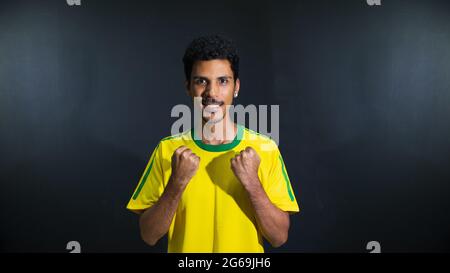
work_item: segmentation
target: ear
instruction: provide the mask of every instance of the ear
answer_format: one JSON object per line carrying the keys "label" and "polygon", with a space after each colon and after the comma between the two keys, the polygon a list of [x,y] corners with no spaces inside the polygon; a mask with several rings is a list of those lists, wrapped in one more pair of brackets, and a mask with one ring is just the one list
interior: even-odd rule
{"label": "ear", "polygon": [[240,87],[240,81],[238,77],[235,82],[234,94],[235,92],[238,96],[239,93]]}
{"label": "ear", "polygon": [[192,96],[191,92],[190,91],[189,85],[190,85],[188,81],[186,79],[185,82],[186,93],[188,96]]}

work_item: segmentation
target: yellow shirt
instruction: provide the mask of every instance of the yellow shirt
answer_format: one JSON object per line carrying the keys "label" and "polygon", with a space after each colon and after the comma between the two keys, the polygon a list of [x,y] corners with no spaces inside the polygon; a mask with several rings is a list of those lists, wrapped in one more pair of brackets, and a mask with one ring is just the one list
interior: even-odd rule
{"label": "yellow shirt", "polygon": [[134,211],[148,208],[155,204],[163,193],[171,174],[171,158],[174,152],[179,146],[183,145],[189,148],[200,157],[200,165],[198,170],[187,186],[182,196],[168,233],[168,252],[199,252],[203,253],[216,252],[264,252],[262,234],[258,229],[252,206],[245,190],[231,169],[230,160],[238,153],[249,146],[256,150],[261,160],[258,175],[264,189],[272,203],[283,211],[298,212],[299,208],[289,180],[283,160],[276,143],[270,138],[238,125],[238,132],[234,140],[230,143],[218,145],[210,145],[194,139],[191,131],[162,139],[154,151],[137,187],[128,204],[127,209]]}

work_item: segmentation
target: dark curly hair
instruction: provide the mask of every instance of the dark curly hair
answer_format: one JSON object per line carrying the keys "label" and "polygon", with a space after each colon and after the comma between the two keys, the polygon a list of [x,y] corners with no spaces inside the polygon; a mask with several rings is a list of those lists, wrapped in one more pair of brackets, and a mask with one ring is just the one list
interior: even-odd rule
{"label": "dark curly hair", "polygon": [[235,46],[232,40],[222,36],[216,35],[210,35],[208,36],[198,37],[191,42],[188,46],[185,52],[183,59],[185,76],[187,81],[190,82],[191,75],[193,66],[196,61],[200,61],[218,59],[226,59],[230,62],[234,77],[235,82],[239,75],[239,57]]}

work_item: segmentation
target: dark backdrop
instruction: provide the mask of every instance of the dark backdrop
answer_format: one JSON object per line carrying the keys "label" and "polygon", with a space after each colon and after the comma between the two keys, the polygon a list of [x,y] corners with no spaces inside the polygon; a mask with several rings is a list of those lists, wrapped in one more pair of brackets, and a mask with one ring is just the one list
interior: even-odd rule
{"label": "dark backdrop", "polygon": [[366,243],[373,240],[380,242],[382,252],[411,251],[448,251],[450,247],[450,109],[450,5],[448,1],[382,1],[380,6],[368,6],[365,0],[339,1],[110,1],[81,0],[81,6],[68,6],[64,0],[44,1],[0,1],[0,250],[15,252],[66,252],[67,241],[79,240],[83,252],[166,252],[166,239],[151,249],[139,237],[137,216],[124,209],[158,140],[170,134],[172,105],[189,102],[183,86],[184,79],[181,60],[186,45],[196,36],[211,33],[224,34],[234,39],[240,49],[242,86],[238,104],[280,104],[280,145],[302,212],[292,217],[289,242],[281,248],[266,251],[293,252],[366,252]]}

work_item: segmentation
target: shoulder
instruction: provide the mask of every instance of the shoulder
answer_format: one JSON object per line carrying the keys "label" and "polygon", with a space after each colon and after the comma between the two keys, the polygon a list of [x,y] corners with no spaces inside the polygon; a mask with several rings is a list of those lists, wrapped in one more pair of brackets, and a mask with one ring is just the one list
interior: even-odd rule
{"label": "shoulder", "polygon": [[180,133],[168,136],[165,137],[160,140],[160,142],[171,142],[185,140],[188,138],[190,138],[190,134],[191,130],[190,130]]}
{"label": "shoulder", "polygon": [[257,150],[267,152],[278,152],[278,146],[276,142],[270,137],[266,135],[247,128],[242,126],[243,130],[243,140],[248,144],[254,148],[257,148]]}
{"label": "shoulder", "polygon": [[182,133],[171,135],[164,137],[159,141],[157,149],[161,151],[166,151],[168,152],[173,151],[177,148],[182,145],[188,145],[192,140],[190,130],[189,130]]}

